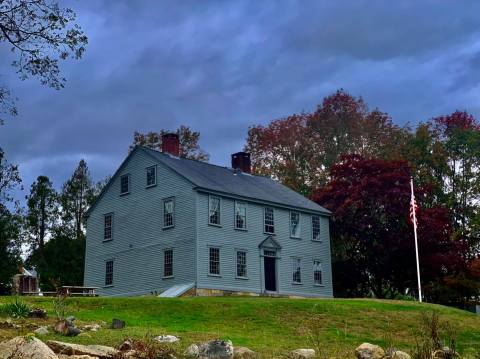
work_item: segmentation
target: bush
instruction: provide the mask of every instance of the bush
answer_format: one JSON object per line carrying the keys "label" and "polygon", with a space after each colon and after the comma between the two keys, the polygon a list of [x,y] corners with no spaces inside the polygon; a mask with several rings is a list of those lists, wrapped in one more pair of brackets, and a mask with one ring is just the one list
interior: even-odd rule
{"label": "bush", "polygon": [[8,316],[14,318],[27,318],[31,310],[30,306],[22,302],[19,302],[17,298],[14,303],[7,303],[0,306],[0,313],[3,313]]}

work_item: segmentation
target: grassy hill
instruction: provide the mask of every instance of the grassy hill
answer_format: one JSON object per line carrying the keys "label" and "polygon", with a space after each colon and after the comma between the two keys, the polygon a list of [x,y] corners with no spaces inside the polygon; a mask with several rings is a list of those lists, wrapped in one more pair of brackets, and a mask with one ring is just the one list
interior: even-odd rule
{"label": "grassy hill", "polygon": [[[265,358],[276,357],[293,349],[312,346],[311,337],[320,338],[321,347],[330,352],[339,351],[345,353],[342,358],[353,357],[353,348],[366,341],[382,345],[393,341],[396,347],[410,352],[415,345],[415,338],[421,324],[421,312],[437,311],[442,321],[449,321],[457,331],[460,351],[464,354],[480,352],[480,317],[463,311],[436,305],[399,301],[324,299],[249,298],[243,297],[189,298],[173,299],[149,297],[136,298],[68,298],[68,313],[75,316],[79,322],[111,322],[112,317],[125,320],[127,324],[124,330],[105,329],[74,338],[67,338],[70,342],[117,345],[126,337],[140,337],[164,334],[172,334],[181,337],[182,348],[194,342],[215,338],[231,339],[235,345],[248,347],[262,354]],[[22,297],[22,301],[48,310],[53,323],[52,298],[42,298]],[[0,327],[0,340],[18,334]],[[8,297],[0,297],[0,303],[14,301]],[[49,338],[64,339],[52,334]]]}

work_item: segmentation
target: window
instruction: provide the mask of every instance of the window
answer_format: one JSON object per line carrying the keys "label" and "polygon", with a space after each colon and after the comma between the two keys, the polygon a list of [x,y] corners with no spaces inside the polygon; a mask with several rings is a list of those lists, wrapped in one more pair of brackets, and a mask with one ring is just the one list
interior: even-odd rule
{"label": "window", "polygon": [[321,285],[323,284],[322,279],[322,265],[320,261],[318,260],[314,260],[313,264],[314,282],[315,285]]}
{"label": "window", "polygon": [[237,268],[236,275],[237,277],[246,278],[247,276],[247,263],[246,252],[244,251],[238,251],[236,252],[237,262]]}
{"label": "window", "polygon": [[265,233],[274,233],[274,212],[273,208],[267,207],[264,210],[264,229]]}
{"label": "window", "polygon": [[220,252],[219,248],[209,248],[209,274],[214,275],[220,275]]}
{"label": "window", "polygon": [[320,217],[318,216],[312,216],[312,240],[320,241]]}
{"label": "window", "polygon": [[105,286],[109,286],[113,285],[113,260],[109,260],[107,261],[106,262],[105,281]]}
{"label": "window", "polygon": [[155,166],[151,166],[146,169],[146,181],[147,181],[146,185],[147,187],[151,186],[156,185],[156,166],[154,165]]}
{"label": "window", "polygon": [[129,176],[128,174],[126,175],[122,175],[120,178],[120,194],[125,194],[129,193]]}
{"label": "window", "polygon": [[164,228],[173,227],[174,225],[174,200],[172,199],[166,199],[168,200],[164,200],[163,204],[164,210],[164,225],[163,223]]}
{"label": "window", "polygon": [[104,240],[111,240],[112,238],[113,217],[113,214],[111,213],[109,214],[104,215]]}
{"label": "window", "polygon": [[218,197],[210,196],[209,199],[209,223],[212,224],[216,225],[220,225],[220,198]]}
{"label": "window", "polygon": [[300,214],[297,212],[290,212],[290,235],[291,237],[300,238]]}
{"label": "window", "polygon": [[241,202],[235,202],[235,228],[238,229],[246,229],[246,204]]}
{"label": "window", "polygon": [[299,258],[292,258],[292,279],[293,283],[301,283],[301,259]]}
{"label": "window", "polygon": [[165,250],[164,253],[164,277],[169,277],[173,276],[173,250]]}

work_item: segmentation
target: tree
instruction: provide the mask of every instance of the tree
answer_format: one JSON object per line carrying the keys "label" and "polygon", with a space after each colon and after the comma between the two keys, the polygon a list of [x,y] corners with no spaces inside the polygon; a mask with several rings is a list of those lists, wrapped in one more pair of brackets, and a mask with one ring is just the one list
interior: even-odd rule
{"label": "tree", "polygon": [[[209,154],[202,150],[199,145],[200,133],[192,130],[187,126],[181,125],[175,132],[179,135],[180,141],[180,157],[185,158],[208,162],[209,158]],[[145,146],[157,150],[161,150],[162,135],[171,132],[163,129],[158,132],[149,132],[145,134],[135,131],[133,143],[130,147],[130,151],[137,145]]]}
{"label": "tree", "polygon": [[61,213],[64,229],[73,234],[76,239],[82,238],[84,234],[85,216],[86,211],[95,198],[95,190],[86,162],[82,159],[79,163],[72,176],[63,186],[60,196],[60,202],[62,209]]}
{"label": "tree", "polygon": [[[64,87],[65,79],[60,75],[59,61],[69,58],[80,59],[84,52],[88,39],[79,26],[75,22],[75,13],[70,9],[60,7],[56,1],[42,0],[9,0],[0,2],[0,42],[6,43],[16,57],[12,64],[20,78],[24,80],[31,76],[39,78],[42,84],[57,89]],[[17,111],[13,100],[8,89],[4,86],[0,86],[0,114],[6,114],[15,115]]]}
{"label": "tree", "polygon": [[27,201],[26,229],[28,234],[28,240],[32,245],[32,249],[38,249],[42,252],[45,245],[45,238],[48,233],[53,230],[56,223],[58,212],[58,199],[57,194],[48,177],[44,176],[39,176],[35,182],[31,186],[30,194],[26,197]]}

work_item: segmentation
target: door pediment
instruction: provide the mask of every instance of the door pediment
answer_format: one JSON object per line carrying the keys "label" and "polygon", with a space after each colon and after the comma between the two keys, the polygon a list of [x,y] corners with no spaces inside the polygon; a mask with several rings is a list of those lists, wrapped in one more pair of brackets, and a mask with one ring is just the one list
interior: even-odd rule
{"label": "door pediment", "polygon": [[282,248],[281,245],[273,238],[274,237],[269,235],[259,244],[259,248],[276,249],[280,249]]}

